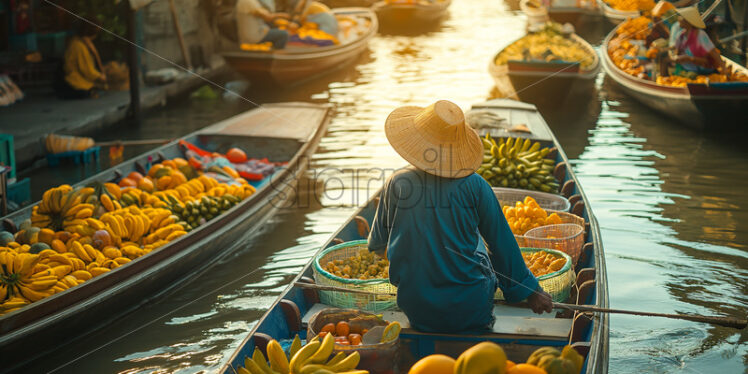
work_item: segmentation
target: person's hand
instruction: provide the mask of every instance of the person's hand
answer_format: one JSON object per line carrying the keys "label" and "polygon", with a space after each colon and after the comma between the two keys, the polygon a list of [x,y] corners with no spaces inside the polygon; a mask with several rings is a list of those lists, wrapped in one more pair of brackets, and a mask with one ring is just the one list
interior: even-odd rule
{"label": "person's hand", "polygon": [[541,287],[537,287],[539,288],[534,292],[527,298],[527,302],[532,311],[537,314],[541,314],[544,312],[550,313],[553,309],[553,304],[551,296],[547,292],[543,291]]}

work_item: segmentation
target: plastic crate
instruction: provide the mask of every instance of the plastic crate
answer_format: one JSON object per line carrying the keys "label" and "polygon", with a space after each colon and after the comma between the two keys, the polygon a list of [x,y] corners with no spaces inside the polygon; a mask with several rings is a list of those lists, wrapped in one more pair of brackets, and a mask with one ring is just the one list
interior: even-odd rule
{"label": "plastic crate", "polygon": [[7,189],[7,197],[8,201],[12,201],[20,206],[31,203],[30,178],[25,178],[13,184],[8,184]]}
{"label": "plastic crate", "polygon": [[58,166],[63,159],[72,159],[76,165],[81,164],[86,164],[92,161],[98,161],[99,158],[100,148],[99,146],[95,146],[83,151],[72,151],[54,154],[48,153],[46,157],[50,167]]}
{"label": "plastic crate", "polygon": [[10,166],[12,168],[8,175],[8,181],[14,181],[16,177],[16,169],[15,160],[14,145],[13,136],[8,134],[0,134],[0,165]]}

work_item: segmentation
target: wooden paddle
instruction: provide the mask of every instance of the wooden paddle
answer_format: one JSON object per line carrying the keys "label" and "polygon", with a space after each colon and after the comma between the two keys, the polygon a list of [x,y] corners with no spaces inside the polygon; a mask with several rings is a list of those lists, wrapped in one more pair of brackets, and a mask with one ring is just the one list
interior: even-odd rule
{"label": "wooden paddle", "polygon": [[[728,317],[676,314],[657,313],[596,307],[587,305],[579,305],[553,302],[553,308],[572,310],[583,312],[594,312],[616,314],[624,314],[686,320],[716,325],[738,329],[744,329],[748,324],[748,320]],[[332,291],[374,296],[396,296],[396,293],[376,293],[367,291],[344,288],[333,286],[320,285],[300,282],[295,282],[294,286],[301,288],[313,289],[327,291]],[[527,307],[527,303],[509,303],[503,300],[494,300],[495,304],[523,307]]]}

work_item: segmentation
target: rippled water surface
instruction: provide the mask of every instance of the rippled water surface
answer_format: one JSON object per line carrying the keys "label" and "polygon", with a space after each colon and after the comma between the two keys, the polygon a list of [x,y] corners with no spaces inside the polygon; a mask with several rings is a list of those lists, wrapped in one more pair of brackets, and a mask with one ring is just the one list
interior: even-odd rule
{"label": "rippled water surface", "polygon": [[[177,290],[96,332],[47,356],[31,371],[153,373],[189,373],[214,371],[230,355],[269,306],[325,240],[380,183],[366,184],[373,171],[339,179],[323,192],[319,185],[336,169],[399,167],[405,162],[388,146],[381,127],[388,112],[400,105],[424,105],[445,97],[465,108],[489,98],[493,84],[486,67],[493,54],[523,33],[524,19],[496,0],[455,0],[449,17],[439,30],[416,36],[378,35],[355,66],[295,89],[253,91],[248,98],[260,102],[296,100],[333,103],[337,114],[313,159],[309,188],[304,189],[308,204],[278,213],[257,237],[245,238],[231,256]],[[732,133],[691,131],[650,111],[621,93],[600,74],[596,100],[544,114],[572,161],[601,225],[606,254],[611,307],[653,311],[723,315],[745,318],[748,301],[747,199],[744,184],[748,179],[748,153]],[[748,333],[690,322],[615,315],[611,318],[610,373],[742,373],[748,365]],[[122,127],[100,138],[177,136],[252,107],[244,102],[184,100],[152,113],[140,128]],[[82,169],[36,173],[34,187],[40,191],[47,183],[72,182],[93,171]]]}

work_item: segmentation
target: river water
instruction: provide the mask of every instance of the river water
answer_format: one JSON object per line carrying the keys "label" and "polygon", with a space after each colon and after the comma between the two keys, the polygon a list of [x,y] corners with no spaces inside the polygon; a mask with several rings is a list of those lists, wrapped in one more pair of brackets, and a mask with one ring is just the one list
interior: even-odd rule
{"label": "river water", "polygon": [[[29,372],[197,373],[214,371],[229,356],[270,305],[325,240],[381,183],[369,181],[370,173],[349,174],[351,169],[398,168],[405,162],[390,148],[383,134],[383,121],[392,109],[401,105],[426,105],[438,99],[450,99],[465,109],[491,97],[493,84],[486,67],[493,54],[523,33],[525,19],[497,0],[456,0],[440,29],[418,36],[378,35],[355,66],[294,89],[252,91],[247,98],[258,103],[296,100],[334,104],[337,112],[308,172],[309,187],[301,191],[307,203],[278,213],[258,236],[243,239],[231,256],[173,292],[110,324],[107,328],[61,348],[42,359]],[[745,318],[748,301],[748,201],[743,184],[748,180],[748,154],[735,134],[689,130],[651,111],[621,93],[600,72],[596,100],[544,114],[571,160],[600,223],[606,255],[611,307],[653,311],[722,315]],[[743,373],[748,365],[748,332],[682,321],[612,315],[610,373]],[[185,99],[150,114],[139,128],[127,124],[101,135],[99,139],[174,137],[253,107],[245,101]],[[95,171],[91,168],[34,171],[35,197],[48,184],[73,182]],[[325,191],[318,187],[332,175],[348,175],[328,184]],[[127,150],[130,156],[145,149]],[[99,167],[108,167],[106,156]],[[592,38],[599,43],[602,33]]]}

